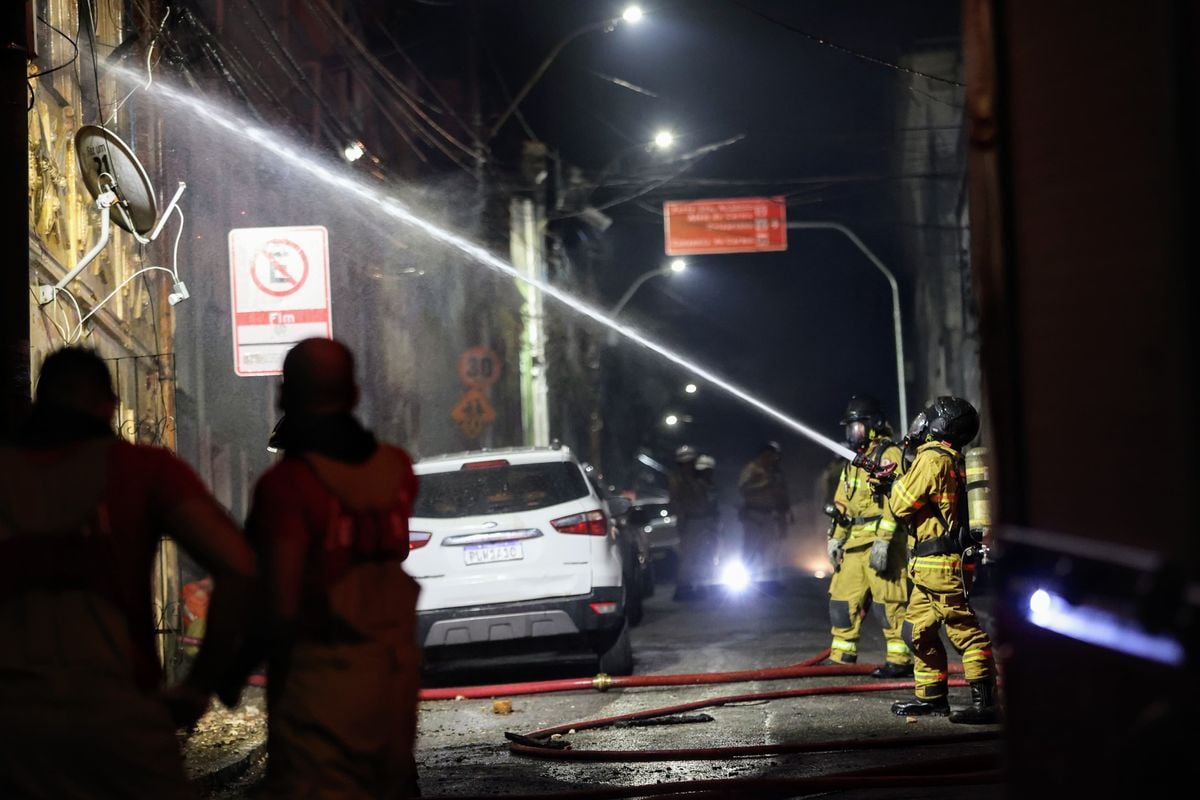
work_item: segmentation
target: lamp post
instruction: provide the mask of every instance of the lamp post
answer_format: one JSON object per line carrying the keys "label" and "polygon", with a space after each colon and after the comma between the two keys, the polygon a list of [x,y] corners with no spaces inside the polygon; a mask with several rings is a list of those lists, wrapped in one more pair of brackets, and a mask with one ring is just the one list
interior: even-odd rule
{"label": "lamp post", "polygon": [[661,275],[677,274],[683,272],[687,266],[686,262],[681,259],[676,259],[666,266],[643,273],[633,282],[610,312],[610,317],[616,317],[640,287],[651,278]]}
{"label": "lamp post", "polygon": [[844,225],[834,222],[815,222],[800,221],[787,223],[787,228],[806,230],[820,229],[838,231],[848,238],[886,278],[891,289],[895,345],[895,354],[901,429],[907,428],[909,421],[907,410],[906,388],[900,302],[897,282],[893,274],[873,252],[864,244],[860,238]]}
{"label": "lamp post", "polygon": [[563,214],[559,218],[571,216],[584,216],[594,214],[602,218],[601,208],[590,206],[592,196],[605,186],[605,181],[623,160],[632,153],[639,151],[643,153],[668,153],[673,147],[676,140],[675,134],[668,129],[659,129],[649,141],[635,143],[619,149],[604,165],[597,173],[584,199],[578,202],[583,206],[583,210]]}
{"label": "lamp post", "polygon": [[[676,259],[666,266],[645,272],[635,280],[609,312],[609,316],[614,319],[618,316],[628,302],[640,287],[647,281],[655,276],[677,274],[683,272],[687,266],[686,262],[682,259]],[[617,346],[619,339],[616,330],[609,330],[606,344],[611,348]],[[601,415],[598,407],[594,413],[594,417],[599,420]],[[665,423],[670,427],[676,423]]]}
{"label": "lamp post", "polygon": [[628,155],[634,152],[652,153],[656,151],[661,154],[665,154],[672,150],[676,141],[676,135],[669,129],[658,129],[649,142],[638,142],[618,150],[598,172],[593,185],[592,192],[602,188],[605,180]]}
{"label": "lamp post", "polygon": [[566,46],[573,41],[589,33],[599,31],[607,33],[613,31],[621,23],[635,25],[641,21],[644,14],[638,6],[630,5],[619,16],[587,24],[575,30],[559,41],[551,50],[535,71],[513,98],[509,105],[489,131],[486,139],[491,141],[515,111],[528,93],[543,75]]}

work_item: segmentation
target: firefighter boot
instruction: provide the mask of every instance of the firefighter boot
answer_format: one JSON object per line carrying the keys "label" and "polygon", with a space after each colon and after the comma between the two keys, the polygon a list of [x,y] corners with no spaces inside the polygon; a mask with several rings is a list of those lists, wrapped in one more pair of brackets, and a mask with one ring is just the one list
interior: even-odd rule
{"label": "firefighter boot", "polygon": [[892,713],[901,716],[923,716],[927,715],[946,716],[950,714],[950,708],[947,698],[943,697],[929,700],[925,700],[915,697],[907,701],[897,701],[892,706]]}
{"label": "firefighter boot", "polygon": [[970,724],[996,724],[999,720],[999,711],[995,699],[995,680],[990,678],[969,682],[972,701],[972,706],[957,711],[950,715],[951,723]]}
{"label": "firefighter boot", "polygon": [[872,671],[871,676],[878,678],[890,679],[903,678],[913,678],[913,664],[900,664],[888,662]]}

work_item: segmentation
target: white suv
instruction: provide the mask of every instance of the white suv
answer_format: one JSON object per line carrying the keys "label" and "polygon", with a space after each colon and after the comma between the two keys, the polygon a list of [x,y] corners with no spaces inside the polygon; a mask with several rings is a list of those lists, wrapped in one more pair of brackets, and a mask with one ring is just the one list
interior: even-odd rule
{"label": "white suv", "polygon": [[568,447],[483,450],[426,458],[415,463],[420,487],[410,523],[410,553],[404,567],[422,585],[418,608],[418,637],[428,655],[452,656],[460,645],[481,645],[511,650],[515,645],[548,646],[554,638],[582,641],[600,657],[600,671],[612,674],[630,674],[632,667],[620,549],[614,519],[628,507],[613,508],[614,499],[602,500]]}

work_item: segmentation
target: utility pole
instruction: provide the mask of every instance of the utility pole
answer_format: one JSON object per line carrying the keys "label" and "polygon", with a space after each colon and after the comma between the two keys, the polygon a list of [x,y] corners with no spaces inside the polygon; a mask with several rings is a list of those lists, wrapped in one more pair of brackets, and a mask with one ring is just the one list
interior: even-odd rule
{"label": "utility pole", "polygon": [[[518,281],[517,286],[524,298],[520,362],[522,418],[525,442],[529,446],[548,446],[550,441],[544,298],[540,290],[525,281]],[[545,283],[547,276],[545,244],[545,207],[546,147],[541,142],[526,142],[521,172],[532,190],[528,196],[514,196],[510,203],[510,249],[512,263],[523,277],[538,283]]]}
{"label": "utility pole", "polygon": [[10,233],[2,238],[13,245],[0,270],[3,277],[0,281],[0,372],[4,380],[0,428],[7,428],[23,417],[29,408],[31,394],[29,276],[29,222],[27,210],[29,201],[27,104],[28,100],[27,65],[32,54],[32,2],[13,2],[0,3],[0,59],[0,140],[7,144],[0,156],[0,185],[10,198],[4,207],[17,210],[4,215],[4,224],[9,226]]}

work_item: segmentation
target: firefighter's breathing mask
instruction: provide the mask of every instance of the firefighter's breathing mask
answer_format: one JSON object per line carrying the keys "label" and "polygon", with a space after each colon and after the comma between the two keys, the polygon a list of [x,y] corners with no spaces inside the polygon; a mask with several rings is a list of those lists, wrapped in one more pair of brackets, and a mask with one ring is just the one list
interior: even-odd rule
{"label": "firefighter's breathing mask", "polygon": [[929,426],[927,414],[923,411],[917,414],[912,423],[904,439],[904,447],[912,447],[925,443],[928,438],[928,432]]}
{"label": "firefighter's breathing mask", "polygon": [[865,422],[860,420],[856,420],[846,424],[846,440],[848,445],[855,450],[860,449],[870,441],[870,430]]}

